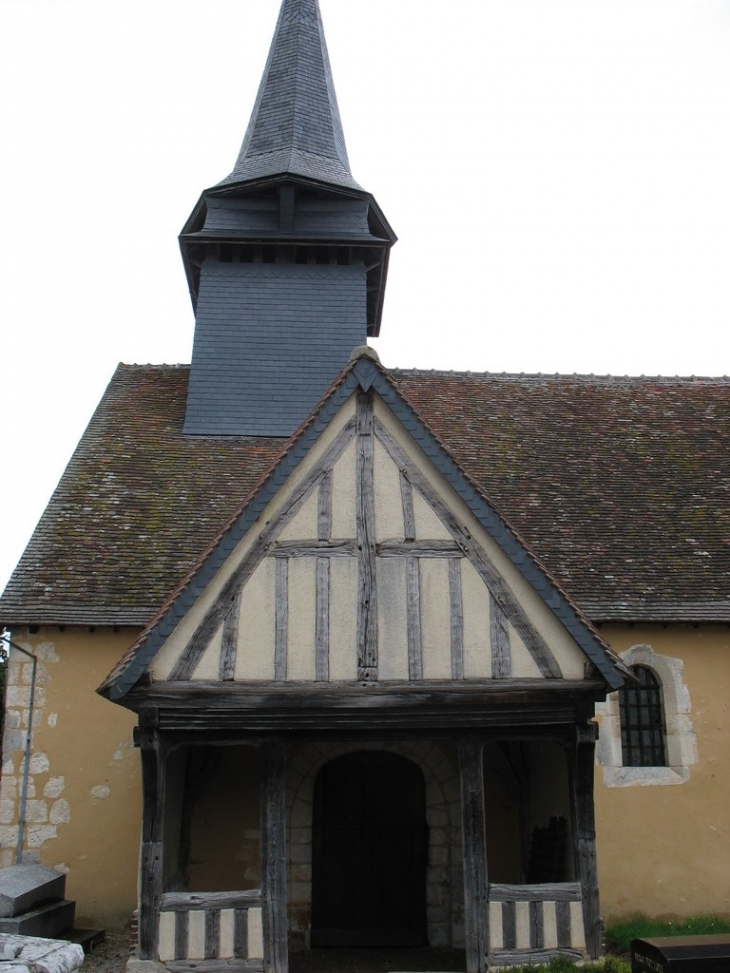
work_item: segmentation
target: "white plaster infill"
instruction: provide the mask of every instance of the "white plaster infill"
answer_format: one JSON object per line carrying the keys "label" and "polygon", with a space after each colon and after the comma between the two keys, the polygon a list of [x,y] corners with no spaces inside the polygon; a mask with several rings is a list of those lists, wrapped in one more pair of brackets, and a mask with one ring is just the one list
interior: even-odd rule
{"label": "white plaster infill", "polygon": [[9,934],[0,934],[0,973],[72,973],[82,965],[85,953],[79,944],[57,940]]}
{"label": "white plaster infill", "polygon": [[685,783],[690,778],[690,766],[698,762],[696,738],[691,719],[691,703],[688,689],[683,680],[683,659],[655,654],[650,644],[636,644],[620,655],[627,666],[641,665],[651,669],[661,684],[666,732],[666,746],[667,766],[655,767],[625,767],[622,762],[620,715],[618,692],[611,694],[604,703],[596,703],[596,714],[600,727],[596,755],[597,763],[603,767],[604,784],[609,787],[672,785]]}

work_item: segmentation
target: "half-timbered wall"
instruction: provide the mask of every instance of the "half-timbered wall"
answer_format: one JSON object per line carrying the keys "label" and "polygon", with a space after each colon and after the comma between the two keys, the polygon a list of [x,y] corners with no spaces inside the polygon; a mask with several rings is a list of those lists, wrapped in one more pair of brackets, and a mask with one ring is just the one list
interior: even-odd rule
{"label": "half-timbered wall", "polygon": [[268,507],[259,525],[238,547],[153,661],[153,677],[163,680],[285,682],[406,682],[488,679],[580,680],[584,676],[585,656],[518,571],[453,492],[377,396],[360,392],[352,397],[284,489]]}

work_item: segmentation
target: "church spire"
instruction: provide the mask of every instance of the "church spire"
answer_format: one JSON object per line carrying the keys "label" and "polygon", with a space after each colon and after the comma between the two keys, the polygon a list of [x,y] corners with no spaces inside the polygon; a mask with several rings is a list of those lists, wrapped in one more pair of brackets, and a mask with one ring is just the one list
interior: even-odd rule
{"label": "church spire", "polygon": [[319,8],[317,0],[284,0],[254,108],[235,167],[222,184],[248,181],[286,173],[328,184],[360,189],[351,174]]}
{"label": "church spire", "polygon": [[181,247],[196,316],[195,333],[184,432],[205,435],[289,436],[300,424],[347,361],[352,350],[379,332],[390,248],[396,237],[374,199],[351,176],[317,0],[284,0],[250,123],[235,168],[225,180],[204,192],[181,233]]}

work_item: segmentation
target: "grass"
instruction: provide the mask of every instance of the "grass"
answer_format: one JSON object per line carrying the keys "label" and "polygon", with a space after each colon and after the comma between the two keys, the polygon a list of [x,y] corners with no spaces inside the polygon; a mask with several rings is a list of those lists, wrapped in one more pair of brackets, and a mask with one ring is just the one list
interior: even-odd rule
{"label": "grass", "polygon": [[626,955],[630,950],[630,943],[634,938],[661,937],[676,935],[701,935],[730,933],[730,921],[711,914],[693,916],[678,920],[661,920],[639,915],[607,927],[605,933],[606,947],[609,951]]}

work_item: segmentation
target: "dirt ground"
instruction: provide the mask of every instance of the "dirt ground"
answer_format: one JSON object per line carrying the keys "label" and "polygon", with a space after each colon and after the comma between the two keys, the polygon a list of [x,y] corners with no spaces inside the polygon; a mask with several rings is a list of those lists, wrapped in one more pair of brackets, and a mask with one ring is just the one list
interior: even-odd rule
{"label": "dirt ground", "polygon": [[[393,971],[461,971],[465,969],[464,951],[448,949],[417,949],[318,949],[290,955],[290,973],[389,973]],[[105,941],[94,948],[85,958],[81,973],[124,973],[126,962],[129,956],[129,937],[109,932]]]}

